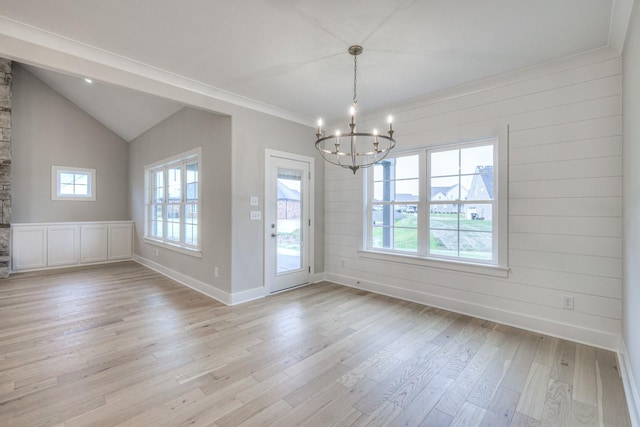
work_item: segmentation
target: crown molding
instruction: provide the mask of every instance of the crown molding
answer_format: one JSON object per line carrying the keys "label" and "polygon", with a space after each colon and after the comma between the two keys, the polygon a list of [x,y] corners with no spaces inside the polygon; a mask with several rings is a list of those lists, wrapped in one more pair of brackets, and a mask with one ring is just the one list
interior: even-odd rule
{"label": "crown molding", "polygon": [[172,72],[87,44],[0,15],[0,56],[20,62],[68,74],[77,75],[174,100],[191,106],[208,109],[223,114],[232,115],[236,107],[241,107],[304,125],[313,127],[315,123],[312,119],[257,100],[233,93]]}
{"label": "crown molding", "polygon": [[626,37],[627,36],[630,19],[634,5],[634,0],[613,0],[611,15],[609,38],[608,45],[613,48],[620,54],[622,54]]}

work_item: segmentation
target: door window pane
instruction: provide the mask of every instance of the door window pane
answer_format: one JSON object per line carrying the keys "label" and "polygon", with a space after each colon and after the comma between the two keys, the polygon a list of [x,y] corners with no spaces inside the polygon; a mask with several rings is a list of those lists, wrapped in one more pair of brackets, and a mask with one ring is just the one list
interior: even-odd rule
{"label": "door window pane", "polygon": [[302,189],[302,171],[279,168],[277,180],[277,221],[276,225],[277,239],[277,244],[276,251],[277,255],[276,264],[277,262],[276,270],[277,274],[281,274],[301,269],[303,261],[302,256],[302,199],[301,195]]}

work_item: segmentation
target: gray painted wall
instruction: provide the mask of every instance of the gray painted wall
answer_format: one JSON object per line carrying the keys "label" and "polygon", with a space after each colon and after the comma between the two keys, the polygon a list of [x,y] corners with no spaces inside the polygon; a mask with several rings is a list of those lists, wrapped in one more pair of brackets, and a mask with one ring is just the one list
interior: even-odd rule
{"label": "gray painted wall", "polygon": [[623,204],[624,231],[623,272],[623,337],[632,371],[635,376],[636,389],[640,391],[640,335],[637,330],[640,323],[640,265],[640,223],[638,219],[640,211],[640,146],[640,7],[636,4],[631,20],[623,55],[623,111],[624,115],[623,130]]}
{"label": "gray painted wall", "polygon": [[[226,292],[231,292],[231,184],[231,118],[189,108],[184,108],[130,142],[129,153],[129,165],[131,214],[136,226],[135,241],[135,253],[139,256],[206,283]],[[144,166],[165,159],[197,147],[202,147],[201,171],[202,259],[146,243],[143,238],[144,230]],[[219,267],[219,277],[215,278],[213,272],[215,266]]]}
{"label": "gray painted wall", "polygon": [[[13,153],[12,176],[12,223],[82,221],[130,220],[128,205],[128,147],[127,143],[93,118],[49,87],[23,68],[14,64],[13,88],[12,149]],[[92,202],[68,201],[51,201],[51,169],[52,165],[92,168],[96,168],[97,200]]]}
{"label": "gray painted wall", "polygon": [[[227,293],[235,293],[264,286],[264,221],[250,221],[250,210],[261,210],[264,218],[264,200],[265,148],[315,157],[315,212],[312,216],[315,223],[315,272],[324,272],[324,166],[313,145],[314,138],[313,129],[264,114],[237,107],[231,112],[232,117],[222,116],[190,108],[184,108],[131,142],[129,164],[131,213],[136,225],[135,253],[140,256],[215,287]],[[202,185],[203,258],[199,259],[155,246],[144,242],[144,166],[199,146],[203,148]],[[259,207],[251,207],[248,200],[252,196],[259,196]],[[219,278],[214,278],[213,269],[219,267]]]}
{"label": "gray painted wall", "polygon": [[238,107],[233,114],[233,222],[232,227],[233,293],[264,286],[264,247],[263,243],[264,221],[249,221],[250,211],[255,209],[249,205],[249,196],[260,195],[260,210],[264,213],[265,150],[270,149],[283,151],[315,158],[315,208],[311,218],[315,225],[314,246],[314,269],[316,273],[324,271],[324,164],[314,145],[315,140],[314,129],[260,113]]}

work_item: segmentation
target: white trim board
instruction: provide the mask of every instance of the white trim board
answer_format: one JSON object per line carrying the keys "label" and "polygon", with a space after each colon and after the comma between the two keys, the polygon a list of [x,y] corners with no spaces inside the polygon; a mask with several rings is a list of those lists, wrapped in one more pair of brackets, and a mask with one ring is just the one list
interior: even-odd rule
{"label": "white trim board", "polygon": [[135,258],[120,258],[118,259],[108,260],[93,262],[87,262],[72,264],[59,265],[15,270],[11,266],[10,273],[11,276],[19,275],[23,273],[42,272],[67,269],[79,269],[87,267],[93,267],[101,265],[118,263],[122,262],[126,262],[135,261]]}
{"label": "white trim board", "polygon": [[310,284],[318,283],[326,280],[326,277],[324,272],[321,272],[317,273],[312,273],[310,277]]}
{"label": "white trim board", "polygon": [[610,29],[608,41],[608,45],[616,50],[621,55],[623,51],[625,42],[628,32],[629,24],[634,5],[634,0],[614,0],[610,20]]}
{"label": "white trim board", "polygon": [[214,299],[226,305],[231,305],[231,295],[224,291],[218,289],[206,283],[188,276],[138,255],[134,255],[134,261],[154,271],[179,283]]}
{"label": "white trim board", "polygon": [[617,352],[619,345],[619,336],[600,331],[582,328],[510,311],[481,305],[427,293],[414,291],[400,288],[385,284],[363,280],[348,276],[331,273],[326,273],[326,280],[338,284],[400,299],[447,310],[531,331]]}
{"label": "white trim board", "polygon": [[201,281],[181,273],[145,258],[138,255],[134,255],[134,261],[156,272],[196,291],[200,293],[216,300],[228,306],[236,305],[257,299],[262,298],[267,295],[264,287],[259,287],[235,293],[230,293],[221,290]]}
{"label": "white trim board", "polygon": [[620,374],[624,385],[625,395],[632,427],[640,427],[640,394],[636,386],[635,378],[633,374],[628,356],[628,354],[624,340],[620,337],[620,347],[618,351],[618,360],[620,368]]}

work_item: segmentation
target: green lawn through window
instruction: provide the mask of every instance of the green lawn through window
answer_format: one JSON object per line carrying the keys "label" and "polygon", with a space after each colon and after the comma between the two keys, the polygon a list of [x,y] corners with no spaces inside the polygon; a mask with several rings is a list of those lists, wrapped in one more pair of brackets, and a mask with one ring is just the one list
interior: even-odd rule
{"label": "green lawn through window", "polygon": [[[430,252],[435,255],[452,256],[473,259],[487,260],[492,258],[492,220],[472,220],[461,217],[458,223],[458,214],[431,214],[430,241]],[[390,248],[412,252],[417,252],[417,213],[401,213],[395,212],[393,228],[391,232],[391,242],[385,246],[383,242],[383,233],[382,220],[377,220],[373,229],[373,247],[380,248]]]}

